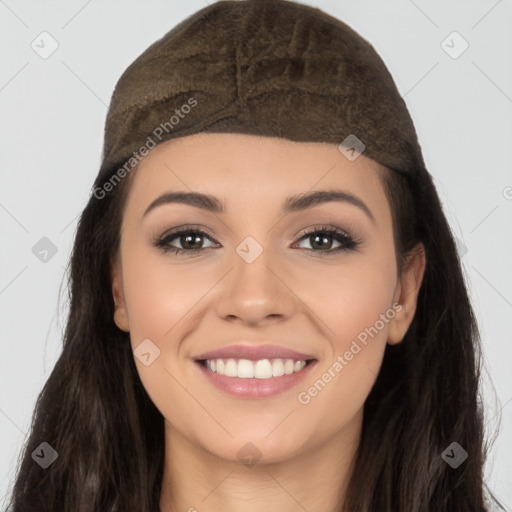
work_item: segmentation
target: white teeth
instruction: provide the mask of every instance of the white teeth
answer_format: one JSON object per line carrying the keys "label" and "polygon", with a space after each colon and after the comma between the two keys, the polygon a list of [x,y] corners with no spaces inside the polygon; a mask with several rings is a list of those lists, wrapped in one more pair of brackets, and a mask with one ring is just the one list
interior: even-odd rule
{"label": "white teeth", "polygon": [[289,374],[293,373],[294,369],[294,361],[292,360],[286,360],[285,364],[284,365],[284,373],[288,375]]}
{"label": "white teeth", "polygon": [[272,365],[272,375],[275,377],[284,375],[284,367],[283,363],[281,359],[274,359]]}
{"label": "white teeth", "polygon": [[295,361],[295,364],[293,366],[293,371],[295,372],[299,372],[297,371],[302,370],[302,366],[301,365],[303,361]]}
{"label": "white teeth", "polygon": [[251,378],[255,376],[255,367],[251,360],[241,359],[238,363],[238,371],[237,373],[238,377],[243,378]]}
{"label": "white teeth", "polygon": [[255,378],[263,379],[267,378],[271,378],[273,376],[272,371],[272,365],[268,359],[258,360],[254,366],[254,374]]}
{"label": "white teeth", "polygon": [[228,359],[225,365],[224,371],[224,375],[226,376],[233,377],[237,377],[238,375],[237,362],[233,359]]}
{"label": "white teeth", "polygon": [[226,360],[221,359],[211,360],[206,360],[206,367],[211,371],[229,377],[266,379],[290,374],[301,371],[306,365],[306,361],[303,360],[295,361],[291,359],[264,359],[256,361],[245,359],[236,360],[231,358]]}

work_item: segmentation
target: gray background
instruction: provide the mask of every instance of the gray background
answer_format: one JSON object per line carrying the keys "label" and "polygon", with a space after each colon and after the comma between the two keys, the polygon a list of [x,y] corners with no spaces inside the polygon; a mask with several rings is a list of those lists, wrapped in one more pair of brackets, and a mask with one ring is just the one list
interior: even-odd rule
{"label": "gray background", "polygon": [[[99,168],[106,111],[116,81],[133,59],[180,21],[209,3],[205,0],[169,1],[74,1],[48,2],[0,0],[0,142],[1,158],[0,219],[2,242],[0,275],[1,341],[0,376],[0,505],[9,488],[19,452],[28,430],[34,403],[59,354],[61,333],[66,317],[65,289],[59,290],[72,245],[77,217],[86,203],[93,180]],[[433,176],[450,223],[459,241],[466,277],[480,326],[486,366],[484,386],[488,437],[498,433],[486,467],[486,478],[497,495],[512,508],[512,394],[510,321],[512,317],[512,114],[512,4],[510,0],[454,1],[399,0],[393,1],[332,0],[302,1],[318,7],[346,22],[372,43],[388,66],[415,122],[427,165]],[[44,236],[50,239],[58,251],[44,263],[31,250]],[[32,41],[40,53],[51,49],[52,37],[59,48],[45,60],[31,47]],[[461,54],[464,42],[450,34],[456,30],[470,46]],[[44,30],[52,36],[39,36]]]}

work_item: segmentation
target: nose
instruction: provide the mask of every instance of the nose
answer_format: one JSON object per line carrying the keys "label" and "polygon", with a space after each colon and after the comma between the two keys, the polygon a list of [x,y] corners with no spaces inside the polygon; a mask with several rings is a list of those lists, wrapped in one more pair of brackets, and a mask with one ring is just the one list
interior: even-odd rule
{"label": "nose", "polygon": [[279,322],[291,317],[297,306],[297,299],[293,292],[293,283],[287,283],[286,274],[283,267],[279,263],[278,258],[274,257],[271,250],[264,250],[254,261],[246,260],[235,252],[232,259],[233,267],[224,280],[223,288],[217,303],[217,313],[219,317],[232,322],[240,322],[252,326],[272,322]]}

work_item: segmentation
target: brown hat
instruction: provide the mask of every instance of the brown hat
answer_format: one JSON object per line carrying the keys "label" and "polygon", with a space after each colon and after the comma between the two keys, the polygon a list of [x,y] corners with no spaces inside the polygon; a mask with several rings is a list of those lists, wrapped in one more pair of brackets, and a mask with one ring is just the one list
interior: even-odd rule
{"label": "brown hat", "polygon": [[301,142],[349,143],[360,153],[396,171],[411,174],[419,172],[425,167],[412,120],[388,70],[372,46],[346,24],[316,8],[285,0],[222,0],[202,9],[180,23],[148,48],[125,70],[114,90],[106,122],[102,165],[94,186],[98,186],[114,173],[125,174],[154,146],[163,141],[200,132],[242,133],[278,137]]}

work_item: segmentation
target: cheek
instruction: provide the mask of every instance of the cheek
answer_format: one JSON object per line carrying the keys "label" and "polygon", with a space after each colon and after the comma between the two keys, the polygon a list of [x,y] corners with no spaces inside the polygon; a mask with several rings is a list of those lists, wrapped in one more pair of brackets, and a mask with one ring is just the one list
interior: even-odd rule
{"label": "cheek", "polygon": [[[344,290],[331,304],[329,308],[329,316],[334,330],[333,341],[338,353],[348,351],[354,339],[364,343],[367,338],[375,340],[374,345],[385,342],[388,329],[388,322],[382,320],[382,315],[389,311],[391,305],[394,288],[386,275],[380,272],[369,271],[358,276],[347,276],[342,285]],[[366,346],[371,349],[369,342]],[[385,316],[385,320],[390,320]]]}
{"label": "cheek", "polygon": [[[310,305],[328,329],[330,345],[326,359],[320,362],[319,373],[321,378],[305,384],[297,400],[310,411],[311,417],[322,418],[326,421],[324,427],[335,429],[341,418],[350,418],[363,406],[378,374],[386,346],[389,323],[397,312],[392,306],[393,295],[396,283],[396,276],[392,252],[389,257],[385,255],[369,260],[360,259],[357,263],[324,270],[318,274],[312,289]],[[333,411],[327,418],[321,413],[326,410]]]}
{"label": "cheek", "polygon": [[[357,338],[364,342],[365,334],[370,337],[367,330],[371,330],[374,339],[385,342],[389,323],[381,320],[381,315],[390,310],[396,286],[396,274],[393,262],[393,254],[384,254],[368,257],[355,256],[339,265],[317,267],[314,277],[304,272],[293,277],[294,289],[308,305],[325,326],[325,333],[330,341],[331,347],[338,354],[350,349],[351,341]],[[377,323],[378,334],[372,328]]]}
{"label": "cheek", "polygon": [[[191,317],[194,322],[195,308],[201,307],[200,299],[215,282],[209,274],[197,270],[194,265],[173,266],[169,255],[169,260],[162,256],[151,254],[152,251],[134,249],[123,261],[124,287],[130,325],[130,336],[132,347],[137,353],[137,347],[147,338],[157,347],[158,355],[148,366],[135,356],[135,361],[141,382],[153,402],[165,418],[172,418],[173,425],[180,426],[185,432],[189,427],[189,422],[200,425],[205,422],[204,413],[200,407],[191,407],[191,397],[184,389],[186,378],[183,372],[180,349],[180,344],[184,334],[183,327],[188,325]],[[176,413],[176,411],[187,411],[186,415]]]}
{"label": "cheek", "polygon": [[[168,402],[171,389],[177,394],[181,393],[177,380],[181,383],[190,369],[185,362],[191,348],[187,346],[184,351],[188,333],[201,328],[201,319],[205,314],[205,304],[209,304],[205,296],[218,280],[217,275],[221,275],[227,270],[215,268],[210,264],[195,262],[193,258],[180,258],[172,254],[166,255],[144,245],[140,240],[136,241],[127,239],[123,255],[123,285],[129,320],[131,344],[136,356],[139,345],[148,339],[157,346],[158,357],[147,367],[136,358],[135,360],[142,382],[156,404]],[[176,382],[169,373],[176,377]]]}
{"label": "cheek", "polygon": [[151,250],[144,251],[134,251],[123,263],[125,279],[124,286],[130,324],[130,331],[135,344],[140,337],[160,340],[172,338],[172,330],[194,307],[204,293],[205,284],[210,283],[211,279],[203,281],[204,277],[201,272],[192,271],[192,266],[186,265],[180,267],[171,263],[174,256],[170,254],[168,258],[153,254]]}

